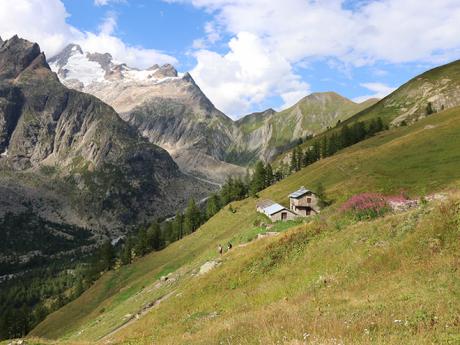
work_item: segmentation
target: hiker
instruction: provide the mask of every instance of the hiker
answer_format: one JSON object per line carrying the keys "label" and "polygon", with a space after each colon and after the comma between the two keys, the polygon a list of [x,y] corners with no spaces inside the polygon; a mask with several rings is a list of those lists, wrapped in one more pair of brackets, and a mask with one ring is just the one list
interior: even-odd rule
{"label": "hiker", "polygon": [[227,250],[230,251],[232,249],[232,245],[231,242],[228,242],[227,246]]}
{"label": "hiker", "polygon": [[223,253],[223,248],[221,244],[219,244],[218,247],[218,251],[221,256]]}

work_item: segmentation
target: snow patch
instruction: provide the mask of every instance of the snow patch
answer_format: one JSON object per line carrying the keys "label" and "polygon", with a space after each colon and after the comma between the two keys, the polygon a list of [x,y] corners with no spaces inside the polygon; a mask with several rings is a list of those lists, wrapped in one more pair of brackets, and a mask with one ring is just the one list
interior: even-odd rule
{"label": "snow patch", "polygon": [[166,77],[158,79],[158,78],[154,76],[155,74],[159,69],[151,70],[141,70],[129,69],[123,73],[124,78],[123,80],[128,82],[132,81],[139,82],[147,82],[155,84],[160,83],[167,81],[182,79],[182,77]]}
{"label": "snow patch", "polygon": [[83,83],[86,86],[96,81],[104,81],[105,72],[98,62],[90,61],[85,55],[79,54],[75,54],[70,57],[65,67],[68,71],[67,78],[65,79],[76,79]]}

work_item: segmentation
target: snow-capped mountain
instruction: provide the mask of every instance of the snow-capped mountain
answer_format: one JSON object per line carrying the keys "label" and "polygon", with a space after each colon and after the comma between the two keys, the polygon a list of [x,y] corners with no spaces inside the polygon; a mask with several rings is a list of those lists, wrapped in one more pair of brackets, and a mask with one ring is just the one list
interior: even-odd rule
{"label": "snow-capped mountain", "polygon": [[147,137],[150,141],[168,150],[183,171],[220,183],[230,174],[243,174],[245,170],[238,166],[224,162],[228,149],[234,142],[238,130],[233,121],[224,114],[217,110],[196,84],[189,73],[179,74],[173,66],[168,64],[161,66],[156,65],[144,70],[133,68],[114,60],[110,54],[84,52],[79,45],[70,44],[61,53],[49,60],[50,66],[57,74],[62,82],[68,87],[92,94],[112,106],[124,120],[137,128],[143,136]]}
{"label": "snow-capped mountain", "polygon": [[107,53],[94,53],[84,52],[80,46],[75,44],[70,44],[59,54],[49,60],[50,67],[59,77],[64,83],[69,85],[73,88],[85,89],[93,84],[102,83],[108,84],[117,81],[125,83],[138,83],[154,85],[169,81],[182,79],[172,65],[168,64],[161,66],[155,65],[145,70],[141,70],[129,67],[125,64],[114,61],[111,55]]}

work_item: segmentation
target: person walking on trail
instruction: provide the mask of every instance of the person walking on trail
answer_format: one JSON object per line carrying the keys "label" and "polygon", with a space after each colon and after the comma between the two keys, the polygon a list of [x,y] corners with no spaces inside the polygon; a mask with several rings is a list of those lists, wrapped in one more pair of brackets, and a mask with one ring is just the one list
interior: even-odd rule
{"label": "person walking on trail", "polygon": [[219,244],[218,247],[218,251],[221,256],[223,253],[223,248],[221,244]]}
{"label": "person walking on trail", "polygon": [[232,249],[232,245],[231,242],[228,242],[227,246],[227,250],[230,251]]}

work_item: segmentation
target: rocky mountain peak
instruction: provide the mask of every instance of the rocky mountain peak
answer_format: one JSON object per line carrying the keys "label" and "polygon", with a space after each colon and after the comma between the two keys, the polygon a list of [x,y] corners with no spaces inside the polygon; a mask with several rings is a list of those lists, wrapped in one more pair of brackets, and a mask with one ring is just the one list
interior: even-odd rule
{"label": "rocky mountain peak", "polygon": [[102,68],[107,72],[110,71],[112,63],[112,58],[111,54],[107,53],[102,53],[104,54],[98,53],[86,53],[87,57],[89,61],[91,61],[99,63]]}
{"label": "rocky mountain peak", "polygon": [[153,71],[158,69],[161,67],[157,64],[155,64],[150,67],[146,69],[149,71]]}
{"label": "rocky mountain peak", "polygon": [[[76,210],[69,209],[71,220],[79,222],[76,215],[92,223],[95,229],[106,225],[116,227],[128,223],[145,223],[156,217],[170,214],[172,209],[183,207],[189,196],[202,198],[209,186],[182,174],[166,151],[142,138],[137,131],[122,120],[113,108],[93,96],[67,88],[61,84],[49,67],[38,45],[15,37],[0,45],[0,174],[3,187],[3,168],[16,172],[7,181],[15,187],[9,192],[0,191],[0,204],[4,205],[5,199],[13,210],[21,204],[13,200],[28,200],[48,214],[43,204],[35,195],[58,193],[52,198],[67,203],[67,191],[71,190],[79,198],[71,201]],[[41,167],[55,167],[59,174],[54,169],[42,175]],[[103,216],[96,223],[92,222],[94,211]],[[71,52],[86,59],[77,49]],[[50,187],[55,182],[62,189]],[[36,181],[33,187],[28,186],[31,180]],[[11,199],[10,195],[19,195],[18,199]],[[37,188],[31,194],[29,188]],[[97,57],[108,58],[102,54]],[[48,78],[45,83],[42,78]]]}
{"label": "rocky mountain peak", "polygon": [[0,79],[11,79],[15,78],[25,70],[30,67],[36,68],[41,67],[49,68],[44,55],[41,51],[39,45],[22,39],[16,35],[11,38],[3,42],[0,48]]}
{"label": "rocky mountain peak", "polygon": [[55,56],[50,59],[49,58],[49,63],[52,64],[57,64],[58,66],[62,66],[66,65],[70,57],[75,54],[83,54],[83,50],[82,50],[81,46],[80,46],[76,44],[69,44],[64,48],[62,52]]}
{"label": "rocky mountain peak", "polygon": [[[157,78],[176,77],[178,76],[178,73],[176,69],[170,64],[165,64],[162,66],[157,68],[153,75],[153,76]],[[157,66],[159,65],[155,65],[153,66]]]}
{"label": "rocky mountain peak", "polygon": [[195,82],[193,78],[189,72],[186,72],[183,76],[183,80],[190,82],[194,84],[195,84]]}

